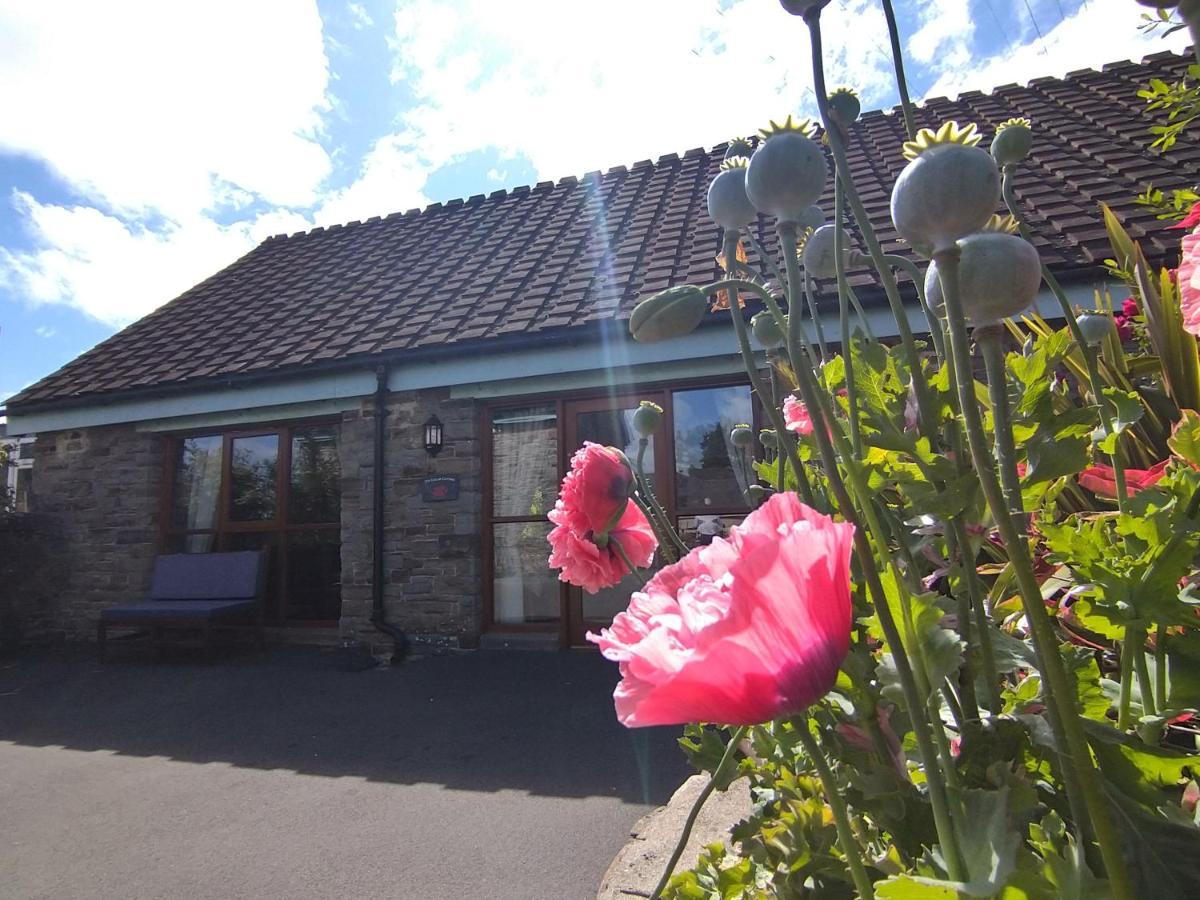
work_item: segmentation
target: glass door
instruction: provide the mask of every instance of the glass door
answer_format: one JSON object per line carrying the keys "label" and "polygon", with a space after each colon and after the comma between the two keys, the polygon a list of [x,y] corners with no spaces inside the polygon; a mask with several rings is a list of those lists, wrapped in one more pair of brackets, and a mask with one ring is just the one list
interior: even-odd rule
{"label": "glass door", "polygon": [[[568,453],[572,453],[586,441],[615,447],[623,451],[633,464],[636,460],[639,440],[632,424],[633,415],[642,399],[666,406],[662,392],[649,392],[627,397],[609,397],[567,402],[565,410],[565,440]],[[597,594],[589,594],[573,586],[568,588],[565,614],[567,638],[570,646],[590,646],[584,637],[588,631],[596,631],[610,624],[615,614],[627,608],[631,593],[641,585],[634,575],[628,575],[622,582]],[[652,437],[646,450],[644,466],[654,491],[669,513],[673,506],[673,488],[667,442]]]}

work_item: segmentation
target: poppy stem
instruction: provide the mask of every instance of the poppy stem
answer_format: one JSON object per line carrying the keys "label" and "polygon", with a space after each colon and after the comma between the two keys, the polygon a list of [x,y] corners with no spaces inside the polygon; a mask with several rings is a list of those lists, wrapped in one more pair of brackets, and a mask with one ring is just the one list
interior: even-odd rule
{"label": "poppy stem", "polygon": [[616,538],[610,535],[608,539],[610,545],[615,549],[617,554],[632,574],[645,586],[648,580],[642,572],[632,563],[623,547]]}
{"label": "poppy stem", "polygon": [[749,729],[744,725],[734,730],[721,759],[706,785],[697,796],[687,817],[676,845],[660,879],[650,895],[650,900],[657,900],[667,885],[676,866],[683,853],[690,838],[693,827],[702,807],[717,785],[724,777],[735,757],[738,746]]}
{"label": "poppy stem", "polygon": [[993,435],[996,458],[999,464],[1000,479],[1010,515],[1017,518],[1017,528],[1024,528],[1024,508],[1016,457],[1016,450],[1009,412],[1007,375],[1003,342],[1005,331],[1004,326],[997,324],[975,329],[974,335],[984,360],[994,424]]}
{"label": "poppy stem", "polygon": [[833,817],[841,848],[855,885],[861,898],[871,900],[874,896],[872,881],[866,870],[862,857],[859,843],[851,824],[847,805],[822,750],[810,731],[808,717],[802,714],[792,720],[795,733],[814,767],[822,784]]}
{"label": "poppy stem", "polygon": [[1167,630],[1166,625],[1158,624],[1155,636],[1155,658],[1156,702],[1159,710],[1168,710],[1168,684],[1167,680],[1168,662],[1166,652]]}
{"label": "poppy stem", "polygon": [[1068,796],[1077,827],[1085,831],[1090,823],[1101,852],[1114,897],[1123,900],[1135,896],[1110,812],[1081,722],[1073,688],[1059,653],[1059,644],[1044,603],[1030,557],[1026,535],[1019,529],[1006,505],[992,454],[988,447],[980,409],[975,396],[967,328],[959,293],[959,267],[961,252],[955,244],[934,253],[945,301],[950,339],[950,352],[957,373],[960,414],[964,420],[971,455],[983,492],[1010,557],[1043,678],[1048,688],[1045,693],[1051,726],[1058,743]]}
{"label": "poppy stem", "polygon": [[912,104],[909,94],[904,69],[900,38],[895,15],[891,0],[881,0],[888,28],[898,92],[900,96],[903,116],[907,135],[910,140],[916,139],[916,127]]}
{"label": "poppy stem", "polygon": [[847,395],[851,444],[857,456],[862,458],[863,448],[858,411],[858,393],[854,370],[853,351],[849,320],[849,287],[845,272],[843,240],[844,236],[842,225],[844,200],[841,174],[835,171],[834,224],[834,251],[836,278],[839,298],[839,318],[841,334],[841,350],[844,366]]}
{"label": "poppy stem", "polygon": [[641,436],[635,463],[635,474],[645,512],[655,530],[660,532],[660,537],[665,538],[665,542],[670,542],[683,556],[690,551],[669,520],[664,510],[654,494],[644,468],[644,457],[650,439]]}

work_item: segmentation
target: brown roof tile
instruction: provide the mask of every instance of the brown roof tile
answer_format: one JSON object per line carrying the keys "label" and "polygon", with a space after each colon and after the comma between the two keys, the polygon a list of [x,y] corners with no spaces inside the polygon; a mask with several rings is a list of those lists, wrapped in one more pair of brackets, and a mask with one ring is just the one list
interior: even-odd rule
{"label": "brown roof tile", "polygon": [[[289,373],[413,350],[461,352],[460,345],[562,332],[626,316],[639,297],[677,283],[715,280],[719,232],[705,215],[705,193],[726,145],[598,171],[375,218],[269,239],[239,260],[17,395],[11,408],[170,385],[196,384],[273,371]],[[1123,62],[1067,76],[926,101],[917,111],[918,125],[935,125],[948,118],[977,122],[986,135],[1003,119],[1024,114],[1035,122],[1035,146],[1015,185],[1044,258],[1063,279],[1092,276],[1109,251],[1096,204],[1109,201],[1155,258],[1170,259],[1179,239],[1133,203],[1149,181],[1162,189],[1185,186],[1200,166],[1200,142],[1181,143],[1165,159],[1147,151],[1149,118],[1135,91],[1152,76],[1170,79],[1182,74],[1190,58],[1162,52],[1139,64]],[[903,122],[895,110],[865,112],[850,141],[851,167],[872,222],[889,252],[908,252],[895,233],[888,210],[890,187],[902,167]],[[878,287],[867,269],[850,273],[865,302],[877,299]],[[760,218],[755,235],[770,254],[778,248],[773,230]],[[832,208],[831,187],[821,205]]]}

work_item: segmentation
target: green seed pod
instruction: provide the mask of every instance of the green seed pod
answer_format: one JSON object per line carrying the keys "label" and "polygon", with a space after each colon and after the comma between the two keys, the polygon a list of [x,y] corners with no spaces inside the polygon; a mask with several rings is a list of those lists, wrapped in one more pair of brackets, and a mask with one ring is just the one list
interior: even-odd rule
{"label": "green seed pod", "polygon": [[686,335],[694,331],[708,312],[709,304],[707,296],[698,288],[689,284],[666,289],[643,300],[634,308],[629,321],[630,335],[639,342],[649,343]]}
{"label": "green seed pod", "polygon": [[663,417],[663,411],[662,407],[650,401],[643,400],[635,411],[632,420],[633,427],[640,437],[647,438],[656,432],[661,425]]}
{"label": "green seed pod", "polygon": [[707,205],[710,218],[717,224],[727,230],[739,229],[753,221],[757,216],[757,211],[746,195],[746,177],[748,161],[745,157],[731,157],[722,164],[722,169],[710,184],[707,196]]}
{"label": "green seed pod", "polygon": [[[970,325],[978,327],[996,323],[1020,313],[1034,301],[1041,283],[1040,259],[1035,248],[1019,236],[1001,231],[984,231],[960,240],[959,292],[965,318]],[[925,283],[927,301],[933,309],[940,311],[945,306],[937,265],[934,261],[927,267]]]}
{"label": "green seed pod", "polygon": [[786,336],[772,313],[763,310],[752,317],[751,322],[751,329],[756,339],[761,346],[768,349],[779,347],[785,342]]}
{"label": "green seed pod", "polygon": [[1029,155],[1033,140],[1030,120],[1025,118],[1012,118],[998,126],[990,148],[991,155],[1000,167],[1021,162]]}
{"label": "green seed pod", "polygon": [[758,484],[752,484],[747,487],[746,493],[748,501],[753,505],[757,505],[764,501],[770,493],[768,489],[762,485]]}
{"label": "green seed pod", "polygon": [[772,429],[764,429],[759,432],[759,441],[766,449],[778,449],[778,440],[777,433]]}
{"label": "green seed pod", "polygon": [[828,104],[831,112],[835,113],[839,122],[847,127],[858,118],[861,111],[861,104],[856,93],[851,89],[842,87],[835,90],[828,98]]}
{"label": "green seed pod", "polygon": [[794,121],[790,115],[783,124],[772,122],[769,128],[762,131],[763,140],[751,158],[746,177],[746,193],[759,212],[783,222],[796,222],[821,197],[827,178],[827,166],[823,150],[809,137],[814,127],[808,120]]}
{"label": "green seed pod", "polygon": [[742,137],[737,137],[730,140],[723,157],[724,160],[729,160],[736,157],[743,157],[748,159],[753,152],[754,147],[750,138]]}
{"label": "green seed pod", "polygon": [[801,234],[810,229],[814,231],[822,227],[825,223],[825,217],[822,209],[818,206],[814,204],[802,212],[798,218],[796,223]]}
{"label": "green seed pod", "polygon": [[1113,331],[1114,326],[1111,317],[1103,313],[1095,312],[1089,312],[1077,316],[1076,320],[1085,341],[1089,346],[1099,346]]}
{"label": "green seed pod", "polygon": [[1000,175],[996,163],[989,154],[975,146],[980,139],[973,124],[959,130],[956,122],[948,122],[937,132],[922,128],[915,140],[905,144],[904,155],[911,160],[895,182],[891,197],[891,216],[898,232],[916,250],[927,257],[982,228],[992,215],[1000,200]]}
{"label": "green seed pod", "polygon": [[735,424],[731,430],[730,435],[730,441],[736,448],[744,448],[748,447],[753,443],[754,435],[752,428],[748,425],[744,424]]}
{"label": "green seed pod", "polygon": [[818,9],[830,1],[828,0],[781,0],[781,5],[785,11],[793,15],[799,16],[803,16],[812,10]]}
{"label": "green seed pod", "polygon": [[[807,272],[816,278],[829,278],[836,277],[835,236],[835,225],[825,225],[815,231],[807,240],[803,250],[803,263]],[[848,260],[850,245],[848,237],[843,229],[842,236],[843,259],[844,267],[848,268]]]}

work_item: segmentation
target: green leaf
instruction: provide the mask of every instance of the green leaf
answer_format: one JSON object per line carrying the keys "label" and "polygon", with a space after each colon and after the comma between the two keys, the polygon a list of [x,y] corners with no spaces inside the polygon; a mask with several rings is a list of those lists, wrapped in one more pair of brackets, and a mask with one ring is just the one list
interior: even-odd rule
{"label": "green leaf", "polygon": [[[888,571],[881,574],[889,607],[896,622],[906,651],[915,666],[920,658],[924,659],[931,694],[937,690],[944,678],[960,669],[963,656],[963,645],[956,632],[941,625],[945,613],[936,603],[937,595],[930,593],[909,595],[906,609],[893,573]],[[885,653],[878,667],[878,674],[886,696],[903,706],[903,696],[892,653]],[[877,614],[868,618],[868,628],[877,638],[885,639]],[[911,635],[905,624],[906,616],[911,619]]]}
{"label": "green leaf", "polygon": [[1190,409],[1184,409],[1182,413],[1182,418],[1175,426],[1171,436],[1168,441],[1168,445],[1174,453],[1193,465],[1200,465],[1200,413]]}
{"label": "green leaf", "polygon": [[[1152,808],[1164,805],[1168,800],[1162,789],[1179,787],[1184,779],[1183,771],[1200,763],[1200,755],[1188,755],[1162,747],[1149,745],[1106,724],[1085,719],[1083,724],[1098,765],[1108,782],[1129,797]],[[1178,803],[1176,797],[1171,802]]]}
{"label": "green leaf", "polygon": [[1025,481],[1031,485],[1050,481],[1058,478],[1076,474],[1084,469],[1088,464],[1088,455],[1091,445],[1090,439],[1083,437],[1059,438],[1040,429],[1038,434],[1025,445],[1028,467]]}
{"label": "green leaf", "polygon": [[1113,424],[1115,431],[1119,434],[1143,417],[1145,409],[1138,394],[1133,391],[1124,391],[1114,387],[1105,387],[1101,391],[1111,404],[1111,410],[1115,412],[1115,416]]}
{"label": "green leaf", "polygon": [[1193,825],[1171,821],[1146,809],[1109,784],[1107,789],[1122,849],[1129,863],[1130,875],[1134,883],[1134,896],[1172,898],[1200,897],[1200,867],[1196,862],[1200,857],[1200,830]]}

